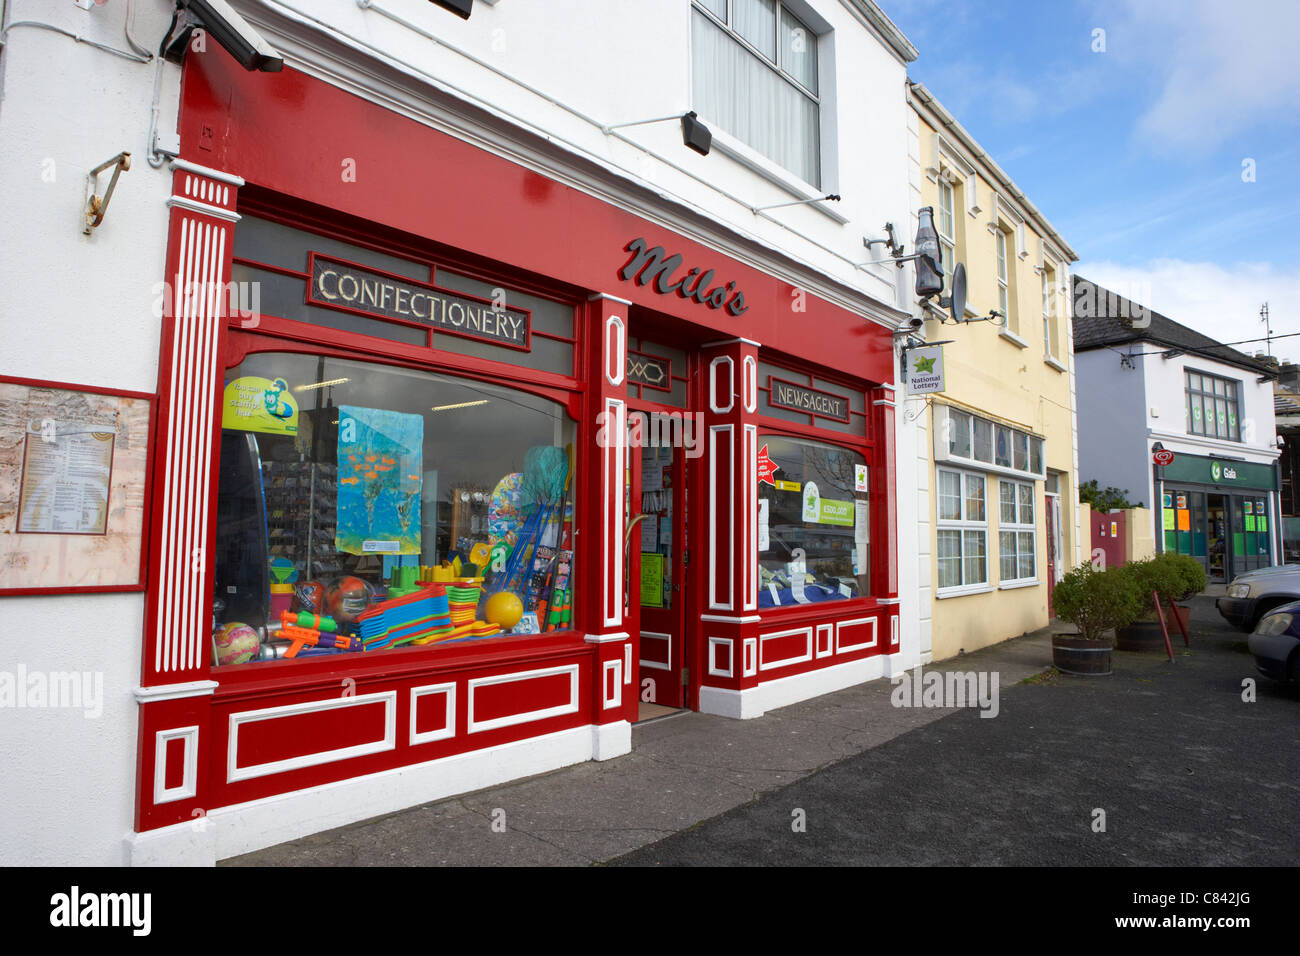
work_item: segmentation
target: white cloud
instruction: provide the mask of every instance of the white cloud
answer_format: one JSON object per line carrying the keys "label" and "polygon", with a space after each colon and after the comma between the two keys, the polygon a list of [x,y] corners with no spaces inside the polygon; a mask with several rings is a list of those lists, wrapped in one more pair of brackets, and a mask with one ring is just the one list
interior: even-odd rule
{"label": "white cloud", "polygon": [[1292,121],[1300,90],[1300,71],[1296,64],[1295,42],[1300,30],[1300,4],[1293,0],[1253,0],[1249,3],[1226,3],[1221,0],[1116,0],[1100,4],[1095,12],[1108,33],[1108,53],[1150,71],[1158,92],[1137,123],[1137,135],[1161,152],[1208,149],[1262,121],[1274,118]]}
{"label": "white cloud", "polygon": [[[1258,312],[1263,302],[1269,302],[1271,327],[1274,334],[1300,332],[1300,305],[1293,296],[1293,290],[1300,288],[1300,266],[1286,271],[1267,263],[1240,263],[1227,265],[1213,262],[1190,262],[1174,259],[1156,259],[1138,267],[1106,261],[1075,263],[1073,272],[1221,342],[1237,342],[1266,334]],[[1274,355],[1300,361],[1300,336],[1274,342]],[[1266,350],[1264,341],[1235,346],[1248,354]]]}

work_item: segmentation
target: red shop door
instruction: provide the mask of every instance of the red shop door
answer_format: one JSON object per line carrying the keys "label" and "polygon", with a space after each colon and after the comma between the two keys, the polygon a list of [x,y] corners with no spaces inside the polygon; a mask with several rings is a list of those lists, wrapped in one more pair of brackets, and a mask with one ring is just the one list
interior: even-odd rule
{"label": "red shop door", "polygon": [[[685,706],[685,642],[686,564],[684,560],[685,472],[682,447],[638,447],[634,416],[639,409],[629,409],[629,457],[630,471],[628,511],[629,626],[639,627],[638,697],[643,702],[678,708]],[[640,441],[647,441],[658,429],[643,429]]]}

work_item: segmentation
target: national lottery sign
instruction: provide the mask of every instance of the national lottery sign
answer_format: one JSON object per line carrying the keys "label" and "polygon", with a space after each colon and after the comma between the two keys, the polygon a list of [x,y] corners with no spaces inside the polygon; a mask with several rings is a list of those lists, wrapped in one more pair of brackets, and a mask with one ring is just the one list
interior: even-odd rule
{"label": "national lottery sign", "polygon": [[945,391],[942,345],[908,349],[903,353],[904,373],[906,380],[906,394],[925,394]]}

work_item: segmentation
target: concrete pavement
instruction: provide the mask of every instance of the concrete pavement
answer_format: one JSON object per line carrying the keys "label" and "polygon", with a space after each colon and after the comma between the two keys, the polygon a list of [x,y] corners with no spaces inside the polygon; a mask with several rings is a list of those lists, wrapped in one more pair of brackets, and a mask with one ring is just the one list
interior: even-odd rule
{"label": "concrete pavement", "polygon": [[[609,761],[589,762],[455,798],[447,799],[318,834],[225,861],[222,865],[572,866],[603,863],[689,828],[804,778],[824,768],[955,713],[954,709],[896,708],[890,704],[891,682],[877,680],[743,721],[686,712],[633,727],[632,753]],[[998,672],[1003,690],[1051,665],[1050,629],[1046,629],[923,669]]]}

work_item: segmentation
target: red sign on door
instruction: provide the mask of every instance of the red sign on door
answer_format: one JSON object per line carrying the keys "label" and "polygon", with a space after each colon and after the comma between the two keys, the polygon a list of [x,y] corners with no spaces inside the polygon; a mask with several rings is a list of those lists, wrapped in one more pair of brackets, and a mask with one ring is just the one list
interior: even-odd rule
{"label": "red sign on door", "polygon": [[758,454],[757,469],[758,467],[758,482],[771,484],[775,486],[774,474],[780,467],[769,457],[768,446],[764,444]]}

